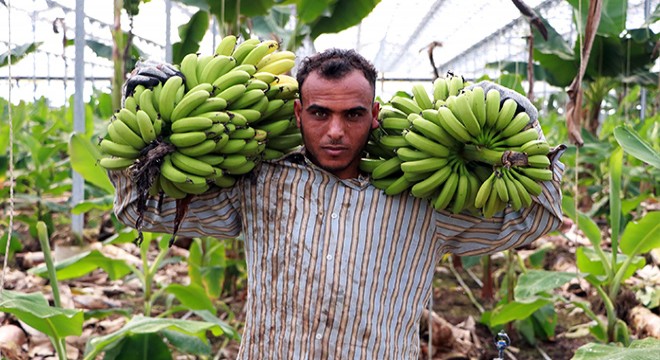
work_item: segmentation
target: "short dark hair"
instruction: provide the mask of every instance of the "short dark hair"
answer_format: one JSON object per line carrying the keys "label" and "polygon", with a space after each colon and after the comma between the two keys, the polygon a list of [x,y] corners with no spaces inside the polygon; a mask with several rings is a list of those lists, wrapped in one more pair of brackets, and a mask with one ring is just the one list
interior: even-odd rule
{"label": "short dark hair", "polygon": [[312,55],[303,59],[297,71],[296,75],[299,86],[299,90],[301,98],[303,85],[309,74],[316,71],[322,78],[329,79],[340,79],[356,69],[361,72],[370,84],[375,94],[375,85],[377,76],[377,72],[374,66],[361,55],[352,49],[347,50],[343,49],[332,48]]}

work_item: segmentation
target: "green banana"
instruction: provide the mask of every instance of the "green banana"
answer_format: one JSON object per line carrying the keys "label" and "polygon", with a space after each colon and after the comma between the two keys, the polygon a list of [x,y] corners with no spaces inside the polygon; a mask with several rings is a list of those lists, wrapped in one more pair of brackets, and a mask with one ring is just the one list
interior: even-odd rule
{"label": "green banana", "polygon": [[[540,195],[542,193],[542,189],[541,185],[536,182],[533,178],[528,176],[524,173],[523,173],[521,168],[514,168],[510,173],[522,184],[529,194],[536,196]],[[540,170],[539,168],[534,170]]]}
{"label": "green banana", "polygon": [[413,185],[411,189],[411,194],[418,198],[426,198],[431,196],[449,177],[453,173],[452,166],[446,166],[442,168],[437,170],[425,179]]}
{"label": "green banana", "polygon": [[421,160],[432,157],[432,156],[425,152],[409,147],[401,147],[396,149],[396,155],[403,161],[412,161]]}
{"label": "green banana", "polygon": [[230,56],[216,55],[205,65],[200,74],[199,83],[207,83],[212,84],[221,76],[229,72],[236,64],[236,59]]}
{"label": "green banana", "polygon": [[99,165],[103,167],[108,170],[122,170],[127,168],[134,163],[134,159],[125,158],[121,157],[104,157],[99,159]]}
{"label": "green banana", "polygon": [[229,104],[228,109],[232,110],[235,109],[244,109],[249,107],[260,100],[266,97],[263,91],[258,89],[252,90],[247,90],[247,87],[242,95],[232,102],[228,101]]}
{"label": "green banana", "polygon": [[528,165],[537,168],[546,168],[550,166],[550,162],[549,158],[545,155],[532,155],[527,157],[527,159]]}
{"label": "green banana", "polygon": [[148,114],[151,119],[155,121],[159,116],[157,111],[154,105],[154,92],[150,89],[145,89],[140,96],[140,109],[144,111]]}
{"label": "green banana", "polygon": [[486,95],[483,88],[479,86],[472,87],[472,96],[471,107],[474,114],[479,124],[480,128],[484,128],[486,124]]}
{"label": "green banana", "polygon": [[501,131],[511,122],[515,115],[518,105],[515,100],[511,99],[512,98],[507,98],[502,104],[494,127],[496,131]]}
{"label": "green banana", "polygon": [[193,131],[195,132],[176,133],[170,134],[169,141],[178,148],[181,147],[187,147],[191,146],[196,145],[206,140],[207,140],[207,134],[202,131]]}
{"label": "green banana", "polygon": [[464,86],[464,81],[462,77],[457,75],[452,75],[448,80],[448,92],[449,96],[454,96],[458,95],[463,88]]}
{"label": "green banana", "polygon": [[530,118],[526,112],[522,111],[517,114],[514,117],[508,125],[499,132],[498,137],[501,138],[507,138],[519,133],[522,130],[529,124]]}
{"label": "green banana", "polygon": [[486,127],[494,129],[499,115],[500,109],[500,103],[501,95],[499,91],[495,89],[490,89],[486,94]]}
{"label": "green banana", "polygon": [[138,98],[133,96],[129,96],[124,99],[124,103],[123,107],[133,113],[135,113],[138,107],[137,99]]}
{"label": "green banana", "polygon": [[185,133],[193,131],[203,131],[208,129],[212,126],[214,122],[210,118],[201,116],[191,116],[182,118],[172,123],[171,128],[172,133]]}
{"label": "green banana", "polygon": [[228,105],[231,106],[232,102],[237,100],[245,93],[246,89],[245,84],[236,84],[218,93],[216,96],[217,97],[225,99]]}
{"label": "green banana", "polygon": [[115,115],[116,118],[121,121],[129,127],[134,133],[139,133],[139,128],[136,117],[136,113],[132,112],[126,108],[121,108]]}
{"label": "green banana", "polygon": [[245,125],[257,122],[261,119],[261,114],[259,111],[252,109],[234,109],[229,111],[228,111],[231,117],[233,114],[232,122],[238,126],[245,126]]}
{"label": "green banana", "polygon": [[193,184],[185,182],[181,183],[172,183],[174,186],[183,192],[187,194],[191,194],[195,195],[202,194],[209,190],[209,186],[207,183],[201,184]]}
{"label": "green banana", "polygon": [[405,161],[401,163],[401,170],[405,173],[426,173],[438,170],[446,166],[449,162],[447,158],[428,157],[424,159],[418,160],[409,161]]}
{"label": "green banana", "polygon": [[205,113],[224,110],[227,108],[227,102],[225,99],[216,97],[208,97],[205,101],[190,112],[187,116],[196,116]]}
{"label": "green banana", "polygon": [[193,110],[205,102],[209,98],[210,94],[207,90],[196,90],[198,91],[188,92],[181,100],[174,108],[170,116],[170,121],[174,122],[189,115]]}
{"label": "green banana", "polygon": [[398,157],[393,157],[388,159],[384,162],[373,169],[371,176],[374,179],[381,179],[400,171],[402,162]]}
{"label": "green banana", "polygon": [[483,208],[486,204],[489,196],[490,196],[495,178],[495,172],[492,172],[490,176],[482,183],[478,190],[475,200],[474,204],[475,208]]}
{"label": "green banana", "polygon": [[[553,174],[552,170],[546,169],[535,168],[523,167],[516,167],[516,171],[517,170],[528,177],[533,179],[537,181],[549,181],[553,180]],[[534,194],[537,195],[539,194]]]}
{"label": "green banana", "polygon": [[221,40],[219,44],[217,45],[214,54],[219,55],[229,56],[233,53],[237,40],[236,36],[232,35],[225,35]]}
{"label": "green banana", "polygon": [[514,183],[510,178],[507,170],[503,170],[502,178],[506,187],[509,199],[509,203],[510,203],[513,210],[517,211],[521,209],[523,204],[519,192]]}
{"label": "green banana", "polygon": [[242,42],[237,44],[232,53],[232,55],[236,60],[237,64],[241,64],[243,60],[261,41],[257,39],[247,39]]}
{"label": "green banana", "polygon": [[390,196],[397,195],[403,192],[409,188],[414,184],[409,181],[406,177],[402,175],[388,186],[385,189],[385,194]]}
{"label": "green banana", "polygon": [[531,128],[499,141],[493,144],[493,147],[498,147],[503,145],[511,147],[520,146],[530,141],[538,139],[539,136],[537,128]]}
{"label": "green banana", "polygon": [[302,144],[302,135],[299,133],[294,133],[292,134],[287,134],[276,137],[269,139],[268,138],[267,147],[277,150],[284,151],[291,149],[297,146]]}
{"label": "green banana", "polygon": [[520,147],[520,151],[530,156],[539,155],[547,155],[550,151],[549,145],[546,140],[540,139],[536,139],[531,141],[527,142]]}
{"label": "green banana", "polygon": [[204,177],[209,176],[214,173],[213,167],[207,163],[206,163],[195,158],[184,154],[178,151],[174,151],[174,152],[170,154],[170,158],[173,165],[184,172]]}
{"label": "green banana", "polygon": [[239,154],[226,154],[223,162],[218,165],[221,169],[229,171],[239,168],[244,165],[249,161],[247,156]]}
{"label": "green banana", "polygon": [[259,123],[257,128],[266,131],[269,138],[276,137],[283,134],[291,125],[291,120],[288,118],[285,119],[277,120],[266,123]]}
{"label": "green banana", "polygon": [[[203,161],[201,157],[209,154],[214,151],[217,143],[214,139],[209,139],[195,145],[188,147],[181,147],[176,149],[183,154],[197,159]],[[209,164],[212,165],[217,165],[215,164]]]}
{"label": "green banana", "polygon": [[133,159],[137,158],[141,152],[131,146],[115,142],[108,139],[102,139],[99,145],[103,153],[120,158]]}
{"label": "green banana", "polygon": [[428,94],[425,88],[422,84],[417,83],[412,86],[413,99],[421,109],[434,109],[434,104]]}
{"label": "green banana", "polygon": [[464,210],[469,194],[469,180],[467,175],[465,175],[465,171],[461,171],[458,175],[458,181],[456,189],[452,200],[453,202],[450,210],[452,213],[457,214]]}
{"label": "green banana", "polygon": [[471,102],[466,92],[457,96],[454,102],[454,108],[450,110],[456,117],[464,126],[468,133],[474,137],[478,136],[481,132],[481,128],[477,119],[475,115],[472,111]]}
{"label": "green banana", "polygon": [[248,72],[241,70],[237,70],[235,69],[217,78],[212,84],[215,87],[214,92],[215,96],[221,92],[235,85],[242,84],[246,86],[247,82],[249,81],[251,76]]}
{"label": "green banana", "polygon": [[434,209],[438,210],[444,210],[448,205],[454,196],[458,184],[459,176],[457,172],[453,171],[452,172],[444,183],[437,198],[433,204]]}
{"label": "green banana", "polygon": [[166,121],[170,121],[170,116],[177,102],[177,92],[182,86],[183,79],[178,76],[173,76],[168,78],[164,84],[160,93],[160,96],[158,100],[160,117]]}
{"label": "green banana", "polygon": [[146,112],[142,110],[138,110],[136,116],[137,122],[139,126],[139,132],[142,138],[146,144],[150,143],[156,140],[157,135],[152,121],[150,117]]}
{"label": "green banana", "polygon": [[[120,138],[128,144],[138,150],[140,150],[146,146],[146,144],[143,140],[140,135],[137,134],[122,121],[115,120],[112,124],[119,138]],[[118,139],[112,138],[111,134],[111,139],[118,143]]]}
{"label": "green banana", "polygon": [[465,143],[471,142],[472,138],[470,134],[465,127],[456,117],[451,110],[447,107],[440,107],[438,110],[438,114],[442,128],[448,133],[455,139],[460,142]]}
{"label": "green banana", "polygon": [[226,142],[224,140],[224,145],[220,147],[221,146],[217,146],[215,151],[224,154],[234,154],[240,151],[246,146],[247,142],[245,139],[230,139],[228,135]]}
{"label": "green banana", "polygon": [[421,114],[422,108],[413,100],[405,97],[399,96],[395,96],[391,99],[391,103],[393,107],[403,112],[407,115],[413,113]]}
{"label": "green banana", "polygon": [[233,186],[236,182],[236,178],[227,174],[226,175],[218,176],[213,178],[213,183],[217,186],[221,188],[228,188]]}
{"label": "green banana", "polygon": [[433,85],[433,96],[434,102],[435,104],[438,100],[445,101],[448,96],[449,96],[448,89],[447,81],[444,77],[439,77],[434,80]]}
{"label": "green banana", "polygon": [[198,54],[194,53],[190,53],[183,57],[180,66],[180,72],[184,75],[186,83],[186,88],[191,89],[199,84],[196,71],[197,67]]}
{"label": "green banana", "polygon": [[[449,148],[445,147],[445,146],[431,140],[412,131],[404,131],[403,136],[407,144],[398,147],[401,147],[409,145],[419,150],[427,153],[432,155],[436,157],[447,157],[450,153]],[[382,137],[381,140],[382,143]]]}
{"label": "green banana", "polygon": [[374,169],[378,166],[382,164],[387,160],[384,159],[366,158],[362,157],[359,164],[359,169],[364,172],[368,173],[372,173]]}

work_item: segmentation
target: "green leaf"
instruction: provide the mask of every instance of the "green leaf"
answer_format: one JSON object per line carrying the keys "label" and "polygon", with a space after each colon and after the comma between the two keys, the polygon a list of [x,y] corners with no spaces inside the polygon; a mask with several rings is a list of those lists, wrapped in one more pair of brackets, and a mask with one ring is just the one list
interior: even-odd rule
{"label": "green leaf", "polygon": [[490,318],[490,326],[493,326],[505,324],[515,320],[521,320],[526,318],[543,306],[552,303],[552,301],[544,298],[529,298],[522,301],[514,301],[503,305],[494,309]]}
{"label": "green leaf", "polygon": [[197,52],[200,47],[200,43],[204,37],[209,27],[209,12],[200,10],[193,15],[187,24],[179,26],[178,30],[181,41],[173,44],[172,47],[173,63],[179,64],[185,55]]}
{"label": "green leaf", "polygon": [[[588,273],[587,279],[595,283],[603,283],[607,275],[601,260],[593,248],[578,247],[576,251],[576,262],[579,270],[584,273]],[[645,265],[645,259],[642,257],[635,257],[624,274],[622,280],[630,278],[634,273]],[[618,254],[616,266],[613,266],[615,272],[629,256],[624,254]],[[607,258],[611,259],[611,252],[604,252]]]}
{"label": "green leaf", "polygon": [[638,133],[626,126],[621,125],[614,128],[614,137],[621,147],[630,155],[655,167],[660,169],[660,154],[653,147],[640,137]]}
{"label": "green leaf", "polygon": [[112,210],[113,206],[114,195],[107,195],[102,197],[93,199],[86,200],[79,203],[74,206],[71,212],[76,215],[85,213],[91,210],[95,209],[103,211],[108,211]]}
{"label": "green leaf", "polygon": [[554,308],[554,304],[549,304],[542,307],[531,315],[535,326],[535,333],[539,336],[544,339],[549,339],[555,336],[555,331],[558,321],[558,316]]}
{"label": "green leaf", "polygon": [[576,273],[547,271],[543,270],[530,270],[519,277],[514,292],[514,296],[516,300],[520,300],[531,297],[545,291],[549,291],[561,286],[576,277]]}
{"label": "green leaf", "polygon": [[634,340],[628,348],[615,345],[590,343],[582,346],[576,350],[572,360],[657,360],[660,349],[660,339],[656,339],[648,337],[643,340]]}
{"label": "green leaf", "polygon": [[597,224],[585,214],[581,212],[577,213],[575,208],[574,199],[569,196],[564,196],[562,199],[562,209],[565,215],[578,224],[579,229],[587,236],[593,246],[599,247],[601,242],[601,234]]}
{"label": "green leaf", "polygon": [[618,148],[610,154],[610,169],[609,173],[610,183],[610,192],[609,196],[610,202],[610,215],[612,248],[614,253],[618,253],[618,243],[620,232],[620,228],[622,215],[621,210],[621,185],[623,161],[623,152],[621,148]]}
{"label": "green leaf", "polygon": [[620,246],[622,253],[629,255],[636,255],[649,252],[653,249],[660,247],[660,211],[653,211],[648,213],[641,219],[635,222],[628,223],[621,238]]}
{"label": "green leaf", "polygon": [[9,290],[3,290],[2,297],[0,300],[0,311],[11,313],[19,319],[37,330],[54,339],[61,339],[71,335],[78,336],[82,334],[83,314],[81,310],[65,309],[57,308],[49,306],[47,301],[41,293],[32,293],[28,294],[20,293]]}
{"label": "green leaf", "polygon": [[[227,24],[235,23],[237,18],[237,3],[240,3],[240,14],[246,17],[252,17],[266,15],[276,2],[275,0],[252,0],[248,1],[242,0],[224,0],[222,1],[208,1],[210,5],[210,10],[220,22]],[[224,6],[224,12],[223,9],[223,4]]]}
{"label": "green leaf", "polygon": [[203,288],[199,285],[195,284],[191,284],[187,286],[172,283],[163,290],[168,293],[174,295],[181,304],[192,310],[206,310],[216,315],[216,309]]}
{"label": "green leaf", "polygon": [[336,0],[299,0],[297,6],[297,15],[299,20],[304,23],[310,23],[318,18],[323,15],[330,16],[328,9]]}
{"label": "green leaf", "polygon": [[5,52],[0,55],[0,68],[8,65],[9,61],[8,60],[10,52],[11,54],[11,61],[12,65],[15,65],[22,59],[27,55],[36,51],[37,49],[44,42],[37,42],[33,43],[28,43],[16,46],[10,51]]}
{"label": "green leaf", "polygon": [[126,337],[116,346],[106,352],[104,360],[172,360],[172,355],[167,345],[159,335],[151,333],[152,334],[140,334],[130,335]]}
{"label": "green leaf", "polygon": [[[10,245],[10,249],[9,247],[10,254],[12,254],[18,251],[22,250],[22,244],[20,240],[19,236],[17,236],[15,232],[12,232],[11,240]],[[0,254],[4,255],[6,250],[7,241],[9,234],[9,232],[5,232],[3,236],[1,237],[0,238]]]}
{"label": "green leaf", "polygon": [[110,194],[114,193],[114,187],[110,181],[105,169],[96,164],[101,157],[100,151],[90,140],[83,138],[80,134],[74,133],[70,137],[68,149],[72,168],[77,172],[88,182],[97,186]]}
{"label": "green leaf", "polygon": [[178,332],[165,329],[161,333],[168,341],[170,344],[180,351],[184,352],[188,354],[201,355],[211,355],[212,347],[207,343],[198,338],[199,337],[192,336]]}
{"label": "green leaf", "polygon": [[311,28],[311,38],[314,39],[320,35],[326,33],[336,33],[355,25],[368,15],[381,0],[337,0],[334,6],[331,17],[321,17],[315,24],[310,24]]}
{"label": "green leaf", "polygon": [[[112,280],[116,280],[131,272],[131,268],[124,260],[112,259],[107,257],[97,250],[86,251],[57,263],[55,267],[58,279],[63,280],[80,277],[97,269],[102,268]],[[44,277],[47,276],[47,270],[44,264],[27,271],[32,274]]]}
{"label": "green leaf", "polygon": [[223,329],[218,325],[206,322],[176,319],[143,317],[138,315],[134,317],[120,329],[113,333],[98,337],[93,338],[87,343],[84,360],[94,359],[96,355],[108,347],[112,347],[126,337],[135,334],[144,334],[157,333],[166,329],[197,337],[206,343],[206,332],[210,331],[214,336],[218,336],[224,333]]}
{"label": "green leaf", "polygon": [[[627,0],[604,0],[603,3],[597,33],[608,36],[618,37],[621,32],[625,30],[626,16],[626,12],[628,8]],[[589,0],[567,0],[574,8],[577,15],[581,15],[581,19],[582,29],[579,31],[584,35],[584,29],[589,11]],[[581,6],[581,14],[577,14],[580,9]]]}

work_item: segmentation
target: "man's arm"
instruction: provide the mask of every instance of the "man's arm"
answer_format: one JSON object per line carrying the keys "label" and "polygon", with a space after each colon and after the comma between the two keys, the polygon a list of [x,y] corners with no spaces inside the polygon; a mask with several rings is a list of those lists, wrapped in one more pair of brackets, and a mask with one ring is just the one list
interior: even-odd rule
{"label": "man's arm", "polygon": [[[561,204],[562,200],[561,183],[564,170],[564,166],[559,160],[565,149],[565,145],[560,145],[548,154],[551,164],[550,168],[553,172],[553,181],[542,181],[543,192],[538,196],[532,196],[532,204],[528,207],[515,211],[510,207],[490,218],[474,216],[466,212],[456,215],[446,211],[436,212],[435,218],[437,229],[437,235],[443,242],[443,250],[460,255],[476,255],[497,252],[526,244],[558,228],[562,222],[562,213]],[[513,98],[530,116],[531,122],[539,134],[540,140],[545,138],[538,121],[538,113],[536,109],[525,97],[513,91],[489,82],[483,82],[475,85],[484,87],[487,92],[489,88],[495,88],[500,91],[502,98]]]}
{"label": "man's arm", "polygon": [[[183,215],[177,233],[178,235],[194,237],[199,236],[212,236],[222,238],[237,237],[241,231],[240,203],[237,184],[231,188],[210,190],[201,195],[193,195]],[[138,193],[134,183],[131,179],[128,170],[109,172],[111,180],[116,190],[114,204],[114,211],[119,221],[128,226],[135,227],[139,216],[138,205]],[[142,230],[152,232],[173,233],[177,207],[176,200],[163,195],[162,202],[159,196],[148,196],[145,209],[142,214]]]}

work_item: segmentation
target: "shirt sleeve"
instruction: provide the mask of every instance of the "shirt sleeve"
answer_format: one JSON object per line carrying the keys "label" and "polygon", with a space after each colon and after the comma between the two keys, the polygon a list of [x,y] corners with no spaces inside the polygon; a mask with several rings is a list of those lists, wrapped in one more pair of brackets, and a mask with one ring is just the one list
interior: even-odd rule
{"label": "shirt sleeve", "polygon": [[[453,214],[447,211],[435,211],[436,234],[443,243],[439,249],[443,252],[448,252],[463,256],[489,254],[525,245],[552,231],[556,230],[562,223],[563,214],[561,206],[562,200],[561,183],[564,171],[564,164],[558,161],[565,150],[565,145],[559,145],[548,155],[551,161],[550,168],[553,172],[553,180],[541,182],[543,192],[538,196],[532,196],[532,204],[528,207],[515,211],[509,207],[503,211],[490,218],[474,216],[465,212],[458,214]],[[538,131],[541,139],[545,138],[537,121],[533,124]]]}
{"label": "shirt sleeve", "polygon": [[[240,233],[242,224],[240,212],[239,181],[233,187],[225,189],[216,188],[201,195],[194,195],[187,207],[180,222],[177,235],[193,237],[210,236],[221,238],[237,237]],[[115,187],[114,212],[120,222],[130,227],[135,227],[138,216],[138,193],[127,171],[109,171],[111,181]],[[163,195],[162,202],[159,196],[149,196],[146,203],[146,209],[142,215],[142,230],[150,232],[173,233],[177,206],[176,200]]]}

